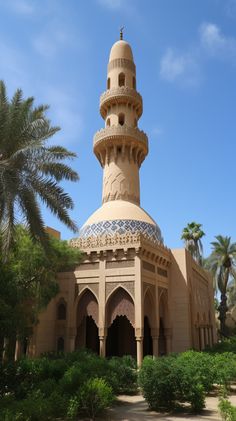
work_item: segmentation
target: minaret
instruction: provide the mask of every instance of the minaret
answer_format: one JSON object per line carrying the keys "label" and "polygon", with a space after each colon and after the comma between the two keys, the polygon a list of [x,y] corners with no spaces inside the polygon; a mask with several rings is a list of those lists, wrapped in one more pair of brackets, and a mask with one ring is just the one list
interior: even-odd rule
{"label": "minaret", "polygon": [[139,169],[148,152],[148,140],[146,134],[138,128],[138,122],[143,112],[142,96],[136,91],[136,69],[130,44],[123,40],[123,32],[121,31],[120,41],[115,42],[110,52],[107,75],[107,90],[100,96],[100,112],[106,126],[95,134],[93,145],[94,152],[103,169],[103,179],[102,206],[91,215],[80,230],[80,239],[104,237],[113,237],[119,235],[141,234],[154,242],[162,242],[161,232],[156,223],[146,211],[140,207],[140,194]]}
{"label": "minaret", "polygon": [[102,203],[115,200],[124,200],[140,205],[140,197],[139,169],[148,152],[148,140],[146,134],[137,127],[138,121],[142,114],[142,98],[136,89],[136,68],[134,63],[132,51],[128,43],[123,40],[123,32],[121,31],[120,40],[114,44],[111,50],[109,59],[107,77],[107,90],[100,96],[100,113],[105,122],[105,128],[96,133],[94,137],[94,152],[100,163],[103,168],[103,186]]}

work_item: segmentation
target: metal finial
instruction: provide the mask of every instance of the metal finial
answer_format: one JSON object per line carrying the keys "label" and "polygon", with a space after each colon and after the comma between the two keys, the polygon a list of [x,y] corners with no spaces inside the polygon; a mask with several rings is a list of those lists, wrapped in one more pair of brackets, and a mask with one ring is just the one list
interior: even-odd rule
{"label": "metal finial", "polygon": [[123,40],[123,33],[124,27],[121,27],[120,30],[120,40]]}

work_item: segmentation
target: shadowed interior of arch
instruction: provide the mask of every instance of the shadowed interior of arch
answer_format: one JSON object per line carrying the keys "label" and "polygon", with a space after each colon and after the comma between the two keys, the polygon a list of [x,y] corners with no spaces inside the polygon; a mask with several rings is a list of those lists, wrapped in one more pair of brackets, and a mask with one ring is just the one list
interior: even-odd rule
{"label": "shadowed interior of arch", "polygon": [[97,300],[93,293],[88,289],[83,293],[83,294],[78,303],[77,312],[77,334],[75,342],[75,349],[86,348],[91,350],[95,352],[95,353],[99,353],[99,342],[97,322],[98,318],[98,305]]}
{"label": "shadowed interior of arch", "polygon": [[136,358],[136,345],[134,329],[126,316],[117,316],[109,328],[108,327],[108,332],[106,344],[106,356],[118,356],[120,357],[124,355],[131,355]]}
{"label": "shadowed interior of arch", "polygon": [[143,350],[143,356],[149,355],[153,355],[153,343],[151,334],[151,330],[148,317],[146,315],[144,318],[144,331]]}

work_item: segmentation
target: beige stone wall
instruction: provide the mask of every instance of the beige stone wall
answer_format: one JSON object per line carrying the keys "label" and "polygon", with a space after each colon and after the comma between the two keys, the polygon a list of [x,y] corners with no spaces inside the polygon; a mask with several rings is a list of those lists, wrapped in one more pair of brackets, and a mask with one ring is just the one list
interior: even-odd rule
{"label": "beige stone wall", "polygon": [[[117,315],[126,315],[134,329],[137,346],[139,364],[142,359],[142,348],[144,332],[144,317],[148,318],[153,344],[153,354],[158,356],[158,352],[181,352],[191,348],[199,349],[216,340],[214,319],[213,298],[213,292],[210,279],[205,271],[199,268],[185,249],[169,251],[160,245],[154,244],[146,240],[142,240],[133,247],[132,242],[125,247],[107,249],[103,246],[102,250],[95,249],[85,250],[84,261],[73,273],[59,274],[60,294],[52,301],[41,315],[31,345],[31,355],[57,349],[57,341],[59,337],[63,337],[65,342],[65,350],[72,351],[75,347],[78,325],[82,321],[83,315],[76,313],[79,311],[91,316],[97,325],[99,334],[101,355],[105,355],[106,336],[109,327]],[[67,305],[67,316],[65,321],[57,320],[57,307],[62,299]],[[83,297],[87,296],[87,290],[92,297],[92,301],[84,301]]]}

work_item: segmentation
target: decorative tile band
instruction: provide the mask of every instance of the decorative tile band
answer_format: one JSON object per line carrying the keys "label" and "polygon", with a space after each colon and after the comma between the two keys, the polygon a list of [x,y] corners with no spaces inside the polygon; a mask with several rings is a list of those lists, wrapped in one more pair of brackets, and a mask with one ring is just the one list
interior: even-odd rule
{"label": "decorative tile band", "polygon": [[85,239],[89,237],[95,237],[104,235],[108,235],[112,236],[115,234],[119,234],[121,235],[127,233],[127,232],[132,234],[139,233],[143,234],[148,239],[163,243],[163,240],[160,229],[157,225],[152,224],[141,221],[133,220],[114,220],[110,221],[106,219],[105,221],[101,221],[90,225],[86,225],[80,230],[79,237]]}

